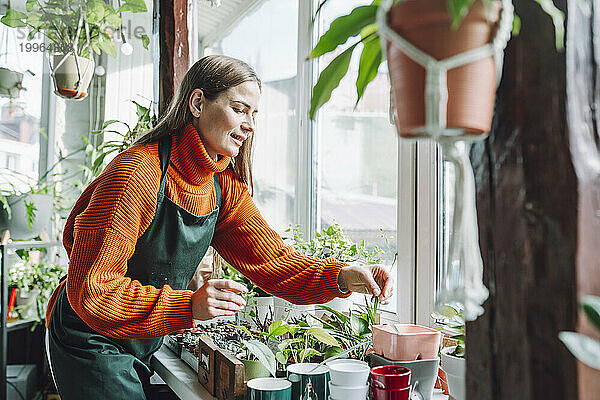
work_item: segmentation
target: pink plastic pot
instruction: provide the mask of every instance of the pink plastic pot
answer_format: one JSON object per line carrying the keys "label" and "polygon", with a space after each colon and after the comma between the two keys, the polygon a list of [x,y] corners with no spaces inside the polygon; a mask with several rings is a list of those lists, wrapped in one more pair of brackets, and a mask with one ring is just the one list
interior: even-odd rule
{"label": "pink plastic pot", "polygon": [[441,336],[440,332],[424,326],[407,324],[395,324],[395,326],[384,324],[373,326],[373,345],[375,353],[379,354],[388,359],[396,361],[411,361],[421,359],[436,359],[440,343]]}

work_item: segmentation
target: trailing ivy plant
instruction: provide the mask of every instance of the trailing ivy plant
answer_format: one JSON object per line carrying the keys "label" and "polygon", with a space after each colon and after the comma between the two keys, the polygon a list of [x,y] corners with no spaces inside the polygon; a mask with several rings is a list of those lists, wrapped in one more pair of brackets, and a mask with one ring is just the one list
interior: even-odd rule
{"label": "trailing ivy plant", "polygon": [[[559,338],[566,346],[573,355],[582,362],[595,369],[600,370],[600,341],[594,339],[585,335],[575,332],[563,331],[559,333]],[[581,299],[580,304],[589,322],[600,332],[600,297],[594,296],[585,296]]]}
{"label": "trailing ivy plant", "polygon": [[[26,12],[22,12],[12,9],[8,9],[6,15],[0,19],[6,26],[14,28],[25,27],[32,28],[26,39],[31,40],[40,31],[49,41],[50,45],[47,49],[53,53],[74,53],[79,56],[88,57],[92,51],[98,54],[104,52],[116,58],[116,47],[111,35],[121,27],[122,23],[121,13],[126,12],[139,13],[148,11],[144,0],[121,0],[119,8],[115,9],[108,3],[102,0],[49,0],[45,1],[33,0],[26,0]],[[143,46],[147,49],[150,41],[148,35],[142,34],[141,38]]]}
{"label": "trailing ivy plant", "polygon": [[[339,84],[341,80],[347,73],[353,53],[360,43],[364,44],[360,57],[358,75],[356,82],[357,97],[356,104],[360,101],[369,83],[376,77],[379,66],[385,61],[381,46],[380,38],[377,32],[376,16],[377,10],[382,0],[373,0],[371,4],[356,7],[348,14],[339,17],[332,22],[329,28],[320,38],[308,57],[310,59],[318,58],[335,50],[352,38],[353,42],[347,49],[335,57],[321,72],[316,83],[313,87],[309,112],[310,119],[314,119],[319,108],[329,101],[332,92]],[[564,13],[556,8],[552,0],[535,0],[552,19],[554,25],[556,46],[557,50],[562,50],[564,46]],[[447,0],[448,10],[452,20],[452,27],[456,29],[467,14],[475,0]],[[518,34],[520,27],[520,19],[515,15],[513,26],[513,34]],[[317,9],[314,20],[328,0],[323,0]],[[493,0],[482,0],[487,5]],[[402,0],[394,0],[395,4]]]}

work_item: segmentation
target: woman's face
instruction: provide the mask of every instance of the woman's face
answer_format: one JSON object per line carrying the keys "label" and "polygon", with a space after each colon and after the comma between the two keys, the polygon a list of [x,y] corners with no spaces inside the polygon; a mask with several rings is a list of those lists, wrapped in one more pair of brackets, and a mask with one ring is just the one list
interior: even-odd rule
{"label": "woman's face", "polygon": [[213,160],[218,160],[219,156],[235,157],[243,143],[254,131],[260,91],[258,84],[254,81],[247,81],[220,93],[214,101],[207,100],[200,88],[193,91],[190,97],[189,106],[193,116],[193,124],[199,134],[208,153]]}

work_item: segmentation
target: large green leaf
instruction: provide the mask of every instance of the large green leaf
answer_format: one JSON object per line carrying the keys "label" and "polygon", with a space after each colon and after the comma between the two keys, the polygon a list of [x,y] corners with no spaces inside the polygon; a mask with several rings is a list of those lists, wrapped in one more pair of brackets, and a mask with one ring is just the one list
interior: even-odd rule
{"label": "large green leaf", "polygon": [[271,324],[268,329],[268,333],[270,337],[275,337],[280,336],[289,332],[289,326],[286,322],[281,320],[277,320],[272,323]]}
{"label": "large green leaf", "polygon": [[145,3],[144,0],[125,0],[123,4],[121,6],[118,11],[119,13],[125,11],[130,11],[134,13],[147,12],[147,8]]}
{"label": "large green leaf", "polygon": [[304,362],[306,360],[310,360],[310,358],[316,355],[320,354],[318,351],[312,348],[306,348],[302,350],[299,352],[300,362]]}
{"label": "large green leaf", "polygon": [[318,307],[327,311],[331,313],[340,319],[341,322],[346,323],[348,319],[348,317],[342,313],[328,306],[324,305],[318,305]]}
{"label": "large green leaf", "polygon": [[3,23],[7,26],[14,28],[19,27],[24,27],[28,25],[25,22],[27,15],[21,12],[17,11],[13,9],[8,9],[5,16],[3,16],[0,20]]}
{"label": "large green leaf", "polygon": [[594,296],[588,296],[590,295],[582,297],[581,302],[584,311],[587,317],[590,321],[596,328],[596,329],[600,330],[600,297]]}
{"label": "large green leaf", "polygon": [[343,351],[343,349],[339,347],[330,347],[328,348],[327,348],[324,354],[324,360],[328,360],[330,358],[334,357],[339,354]]}
{"label": "large green leaf", "polygon": [[341,80],[347,72],[352,54],[357,44],[354,44],[330,62],[330,63],[321,73],[312,91],[311,104],[309,115],[314,121],[317,110],[330,99],[332,91],[338,86]]}
{"label": "large green leaf", "polygon": [[105,33],[101,33],[101,34],[99,38],[98,46],[105,52],[109,55],[113,57],[116,57],[116,48],[115,44],[111,38],[110,36]]}
{"label": "large green leaf", "polygon": [[576,358],[593,368],[600,370],[600,342],[581,334],[574,332],[568,332],[564,331],[559,333],[559,338],[567,347]]}
{"label": "large green leaf", "polygon": [[357,105],[363,95],[367,85],[376,77],[379,66],[382,61],[382,52],[379,36],[374,36],[364,42],[364,47],[360,57],[358,77],[356,82],[357,94],[357,99],[356,103]]}
{"label": "large green leaf", "polygon": [[86,16],[88,23],[93,24],[99,23],[104,19],[105,15],[105,11],[104,2],[100,0],[91,0],[93,1],[88,1],[87,6]]}
{"label": "large green leaf", "polygon": [[339,345],[338,341],[330,334],[323,329],[321,328],[316,327],[312,327],[307,330],[307,333],[326,345],[339,347]]}
{"label": "large green leaf", "polygon": [[366,26],[374,23],[376,19],[377,6],[371,5],[366,6],[361,6],[354,8],[350,14],[339,17],[331,23],[329,30],[322,35],[314,49],[310,53],[309,58],[315,58],[334,50],[341,44],[345,43],[350,37],[360,34],[362,29]]}
{"label": "large green leaf", "polygon": [[37,1],[35,0],[27,0],[26,3],[26,11],[28,12],[32,12]]}
{"label": "large green leaf", "polygon": [[143,47],[147,50],[150,42],[148,35],[144,34],[142,34],[141,37]]}
{"label": "large green leaf", "polygon": [[273,377],[275,377],[276,365],[276,361],[275,356],[269,347],[257,340],[253,339],[248,341],[244,340],[242,341],[250,353],[271,373]]}
{"label": "large green leaf", "polygon": [[350,318],[351,330],[352,328],[352,333],[357,336],[362,337],[371,332],[369,326],[368,322],[361,318],[353,314],[352,314]]}
{"label": "large green leaf", "polygon": [[122,20],[121,18],[116,12],[113,7],[106,3],[102,2],[104,6],[105,18],[106,22],[112,26],[112,27],[117,28],[122,24]]}

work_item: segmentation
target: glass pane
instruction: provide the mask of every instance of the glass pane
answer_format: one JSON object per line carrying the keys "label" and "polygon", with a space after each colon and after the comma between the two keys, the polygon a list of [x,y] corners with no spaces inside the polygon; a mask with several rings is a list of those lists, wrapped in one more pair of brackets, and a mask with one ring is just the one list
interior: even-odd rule
{"label": "glass pane", "polygon": [[7,85],[14,75],[10,71],[23,73],[22,85],[26,90],[15,91],[10,94],[18,93],[18,97],[10,98],[8,93],[3,91],[0,96],[0,188],[10,190],[12,184],[16,190],[28,190],[30,184],[37,182],[38,177],[41,100],[43,67],[43,63],[48,61],[44,58],[45,54],[40,47],[43,43],[41,35],[31,40],[27,40],[26,36],[29,31],[25,28],[11,29],[0,23],[0,67],[2,67],[2,86]]}
{"label": "glass pane", "polygon": [[297,157],[296,97],[297,37],[298,3],[293,0],[268,0],[254,13],[244,18],[215,48],[216,52],[243,60],[253,67],[262,81],[262,93],[260,101],[254,145],[253,169],[255,190],[254,200],[264,217],[275,230],[282,234],[289,224],[293,223]]}
{"label": "glass pane", "polygon": [[[359,44],[355,50],[348,72],[332,95],[331,99],[319,112],[318,126],[320,175],[318,199],[321,229],[337,222],[355,242],[365,241],[368,247],[377,246],[384,250],[383,263],[390,267],[395,258],[396,248],[398,145],[395,130],[388,120],[389,100],[389,87],[387,73],[383,65],[367,89],[359,104],[355,107],[357,96],[355,83],[358,73],[358,64],[362,45]],[[330,0],[323,9],[320,17],[324,32],[336,17],[349,13],[356,5],[370,4],[371,1]],[[322,58],[320,69],[350,45],[355,43],[357,39],[351,39],[345,46]],[[393,299],[388,309],[395,310],[395,300]]]}

